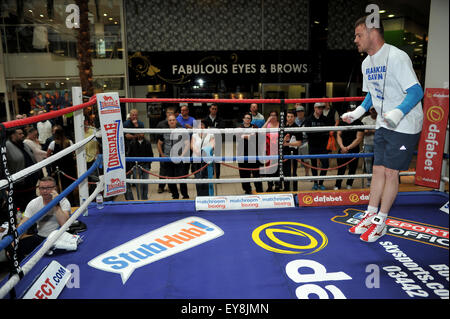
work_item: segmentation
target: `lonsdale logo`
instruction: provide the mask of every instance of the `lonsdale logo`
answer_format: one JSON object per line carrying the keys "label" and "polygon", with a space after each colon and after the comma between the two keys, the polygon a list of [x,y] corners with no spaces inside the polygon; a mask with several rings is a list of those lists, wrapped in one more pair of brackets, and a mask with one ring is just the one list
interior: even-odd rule
{"label": "lonsdale logo", "polygon": [[328,238],[322,231],[312,226],[295,222],[281,221],[283,222],[274,222],[265,224],[256,228],[252,234],[252,238],[255,243],[262,248],[272,252],[284,254],[313,254],[323,249],[328,243]]}
{"label": "lonsdale logo", "polygon": [[427,118],[430,122],[436,123],[442,121],[442,120],[444,117],[445,113],[441,106],[432,106],[427,110],[426,114]]}

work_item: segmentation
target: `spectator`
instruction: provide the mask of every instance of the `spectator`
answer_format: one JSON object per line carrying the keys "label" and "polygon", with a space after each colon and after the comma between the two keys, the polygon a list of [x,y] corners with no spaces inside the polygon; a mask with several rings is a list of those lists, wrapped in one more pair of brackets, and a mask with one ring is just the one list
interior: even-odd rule
{"label": "spectator", "polygon": [[259,128],[260,128],[265,124],[265,120],[263,115],[262,114],[258,112],[258,104],[254,103],[253,102],[250,106],[250,112],[252,116],[252,120],[251,123]]}
{"label": "spectator", "polygon": [[38,163],[47,157],[47,152],[42,150],[42,147],[39,141],[38,136],[38,131],[35,127],[31,127],[26,130],[26,137],[24,140],[24,144],[26,144],[32,151],[35,158]]}
{"label": "spectator", "polygon": [[[303,126],[306,118],[305,117],[305,108],[300,103],[296,103],[296,113],[297,117],[295,118],[295,122],[299,127]],[[301,145],[298,149],[298,154],[301,155],[308,155],[309,153],[307,135],[304,131],[302,134],[302,143]],[[311,163],[310,159],[301,159],[300,165],[304,167],[305,171],[305,176],[309,176],[310,174],[310,167]]]}
{"label": "spectator", "polygon": [[[193,117],[189,116],[189,108],[187,105],[183,105],[180,111],[182,113],[178,115],[176,119],[179,124],[184,128],[190,129],[190,128],[194,127],[194,123],[195,119]],[[180,167],[181,167],[182,171],[180,175],[184,176],[185,175],[189,174],[190,165],[189,161],[185,163],[181,163]],[[190,145],[190,140],[189,143]]]}
{"label": "spectator", "polygon": [[[364,133],[363,147],[364,153],[374,153],[374,139],[375,129],[371,130],[365,130]],[[376,125],[377,113],[374,107],[370,107],[369,112],[370,114],[363,118],[362,121],[363,125]],[[366,174],[372,174],[373,170],[373,157],[364,157],[365,169]],[[371,184],[371,178],[368,178],[368,182],[367,184],[369,188]]]}
{"label": "spectator", "polygon": [[[72,180],[68,177],[75,178],[77,177],[77,169],[75,157],[75,151],[57,160],[51,165],[53,168],[53,175],[55,175],[57,183],[59,187],[59,192],[69,187],[72,182]],[[73,145],[73,142],[65,136],[64,130],[61,125],[56,125],[54,133],[54,139],[49,145],[47,151],[47,157],[57,153]],[[74,204],[77,202],[72,192],[68,197],[69,201]],[[63,173],[69,177],[64,176],[62,177]],[[59,171],[56,170],[58,167]]]}
{"label": "spectator", "polygon": [[189,116],[189,108],[187,105],[183,105],[181,108],[181,113],[176,119],[180,125],[184,128],[192,128],[194,125],[194,121],[195,119],[193,117]]}
{"label": "spectator", "polygon": [[58,110],[62,108],[63,101],[63,99],[60,95],[59,91],[54,91],[54,95],[51,97],[52,105],[56,108],[54,109]]}
{"label": "spectator", "polygon": [[[123,128],[144,128],[144,123],[138,119],[138,110],[136,109],[131,109],[129,113],[129,119],[126,120],[123,124]],[[131,133],[125,133],[125,152],[127,157],[129,156],[128,151],[129,153],[130,143],[137,138],[137,134]],[[124,197],[128,200],[133,200],[132,193],[127,191]],[[129,172],[133,167],[132,163],[128,162],[126,164],[126,171]],[[133,186],[133,184],[130,184],[126,186],[130,191]]]}
{"label": "spectator", "polygon": [[[301,132],[286,132],[284,137],[283,146],[283,155],[296,155],[298,152],[298,148],[301,146],[303,137]],[[283,175],[286,177],[297,176],[297,159],[288,159],[283,162]],[[286,115],[286,123],[285,128],[294,128],[299,126],[295,122],[296,115],[293,111],[288,111]],[[284,181],[284,191],[290,191],[291,189],[289,181]],[[292,190],[297,192],[298,188],[298,182],[293,180],[293,186]]]}
{"label": "spectator", "polygon": [[[46,140],[52,136],[52,123],[48,120],[44,120],[46,121],[41,121],[37,123],[37,126],[39,141],[42,146],[44,146],[46,142]],[[37,114],[38,115],[44,114],[46,112],[43,110],[39,110]],[[46,148],[42,150],[46,151]]]}
{"label": "spectator", "polygon": [[[215,143],[214,135],[206,132],[202,132],[200,133],[195,133],[192,135],[191,142],[192,157],[199,157],[212,156],[214,151]],[[209,186],[210,184],[199,183],[196,184],[197,196],[210,196]],[[210,178],[208,171],[209,166],[213,165],[212,161],[211,164],[195,174],[195,178],[200,179],[206,179]],[[196,171],[202,168],[206,163],[206,162],[202,160],[193,163],[192,168],[193,171]],[[200,125],[200,128],[204,129],[208,128],[209,123],[206,119],[199,122],[201,123],[196,123],[196,125]]]}
{"label": "spectator", "polygon": [[[266,134],[266,154],[270,156],[273,155],[278,155],[278,142],[279,132],[270,132]],[[261,128],[279,128],[278,113],[277,111],[271,111],[267,120]],[[279,169],[277,165],[278,160],[270,160],[268,163],[270,168],[266,168],[266,173],[268,169],[273,173],[266,174],[271,177],[275,177],[279,176]],[[270,181],[269,180],[267,192],[272,192],[273,188],[274,182]],[[276,192],[281,190],[280,182],[275,182],[275,189]]]}
{"label": "spectator", "polygon": [[[340,120],[339,113],[333,108],[332,107],[331,102],[324,102],[325,107],[324,108],[323,115],[328,118],[328,119],[330,123],[334,123],[333,126],[339,126],[340,124]],[[324,96],[324,98],[329,98],[326,96]],[[332,130],[330,133],[334,133]]]}
{"label": "spectator", "polygon": [[[242,133],[237,136],[237,156],[256,156],[258,153],[258,134],[255,132],[251,133]],[[249,177],[257,178],[261,177],[259,171],[260,165],[258,160],[252,161],[247,159],[247,160],[238,162],[239,174],[240,178],[251,178]],[[257,125],[251,124],[252,118],[251,113],[245,113],[243,119],[243,123],[238,127],[243,128],[257,128]],[[250,182],[245,182],[241,184],[245,194],[252,194],[252,188]],[[262,182],[253,182],[256,189],[256,192],[261,193],[263,192]],[[256,146],[250,150],[250,146]]]}
{"label": "spectator", "polygon": [[51,93],[46,92],[44,98],[46,110],[47,112],[55,110],[55,106],[53,104],[53,97],[49,94]]}
{"label": "spectator", "polygon": [[[209,114],[205,120],[206,124],[205,122],[206,127],[217,128],[225,128],[224,121],[217,115],[218,111],[218,104],[214,103],[209,107]],[[219,146],[215,149],[215,155],[218,156],[222,156],[222,147],[224,139],[223,138],[224,134],[214,134],[214,137],[216,142],[220,139],[220,143],[216,144]],[[220,173],[221,163],[217,162],[214,163],[215,178],[220,178]]]}
{"label": "spectator", "polygon": [[[18,257],[21,261],[26,255],[30,253],[38,246],[55,230],[66,223],[70,216],[71,210],[71,205],[68,199],[64,198],[51,209],[44,217],[40,219],[37,225],[38,232],[37,233],[27,237],[23,236],[20,240],[18,248]],[[27,221],[46,206],[55,198],[59,195],[56,190],[56,182],[54,178],[50,177],[44,177],[39,181],[39,185],[38,187],[40,195],[29,202],[29,203],[26,207],[24,214],[19,226]]]}
{"label": "spectator", "polygon": [[[309,150],[310,154],[327,154],[328,152],[326,148],[328,142],[329,134],[328,130],[323,132],[308,132],[308,138]],[[323,111],[326,106],[322,103],[314,103],[314,112],[305,120],[304,125],[306,127],[313,127],[330,126],[334,124],[328,118],[323,115]],[[327,174],[327,170],[329,166],[329,162],[328,158],[321,158],[319,160],[321,164],[321,169],[320,176],[324,176]],[[312,174],[314,176],[318,176],[318,159],[311,159],[311,163],[314,168],[311,168]],[[326,188],[323,184],[323,180],[315,180],[314,183],[313,190],[325,190]]]}
{"label": "spectator", "polygon": [[[168,119],[169,115],[175,115],[176,111],[176,107],[168,107],[166,110],[166,119],[161,121],[157,124],[156,128],[169,128]],[[160,166],[159,175],[162,176],[167,176],[167,174],[164,170],[165,166],[160,162]],[[162,183],[158,185],[158,193],[164,193],[165,183]],[[178,123],[178,120],[176,123],[176,128],[182,128],[181,124]],[[156,140],[159,140],[162,135],[158,135]],[[160,157],[162,157],[162,154],[159,154]]]}
{"label": "spectator", "polygon": [[[9,132],[9,136],[6,142],[7,158],[7,164],[9,172],[11,175],[24,169],[36,163],[36,160],[30,148],[24,142],[24,134],[22,128],[14,128]],[[13,199],[17,207],[23,210],[26,206],[35,196],[36,192],[35,188],[40,177],[41,176],[39,171],[28,176],[21,180],[14,183],[14,192]]]}
{"label": "spectator", "polygon": [[[343,131],[337,131],[337,142],[340,148],[339,150],[339,154],[359,153],[360,149],[360,144],[363,139],[364,135],[364,130],[347,130]],[[344,166],[338,168],[338,175],[344,175],[348,166],[348,175],[355,175],[358,165],[358,158],[354,158],[350,163]],[[337,161],[338,166],[340,166],[351,160],[350,158],[338,158]],[[353,178],[348,178],[346,184],[346,188],[351,190],[353,183]],[[342,179],[337,179],[334,189],[336,190],[341,189]],[[359,120],[355,120],[352,125],[362,125],[362,122]],[[353,111],[355,108],[354,104],[349,106],[347,111]],[[350,125],[341,120],[340,126],[348,126]]]}
{"label": "spectator", "polygon": [[[190,146],[190,141],[187,132],[186,134],[178,135],[176,140],[174,135],[171,139],[171,133],[169,132],[164,134],[160,135],[157,146],[161,157],[172,157],[172,160],[168,162],[161,162],[168,177],[176,177],[183,176],[184,170],[182,166],[185,163],[177,162],[176,157],[180,156],[183,157],[189,152]],[[170,183],[169,188],[172,194],[172,199],[179,199],[179,194],[177,186],[178,185]],[[168,117],[168,122],[169,128],[173,129],[177,128],[177,120],[174,114]],[[186,183],[180,184],[180,189],[183,199],[189,199],[189,197]]]}
{"label": "spectator", "polygon": [[[146,136],[142,133],[138,133],[137,138],[130,142],[128,156],[133,157],[154,157],[152,146],[149,140],[144,137]],[[151,162],[138,162],[139,167],[133,166],[133,178],[147,179],[149,175],[147,172],[143,171],[140,167],[148,171],[151,169]],[[148,184],[136,184],[136,190],[139,200],[148,200]],[[127,187],[128,199],[133,199],[133,195],[131,191],[131,187]]]}
{"label": "spectator", "polygon": [[46,101],[41,92],[39,92],[36,97],[35,100],[37,106],[42,109],[45,109],[46,105]]}

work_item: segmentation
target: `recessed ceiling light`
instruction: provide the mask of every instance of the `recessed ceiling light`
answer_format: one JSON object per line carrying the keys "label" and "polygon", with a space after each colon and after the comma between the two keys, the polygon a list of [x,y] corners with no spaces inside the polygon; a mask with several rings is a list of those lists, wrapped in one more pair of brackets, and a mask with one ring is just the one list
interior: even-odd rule
{"label": "recessed ceiling light", "polygon": [[44,15],[42,14],[40,14],[40,17],[44,17]]}
{"label": "recessed ceiling light", "polygon": [[380,15],[381,14],[386,13],[386,10],[379,10]]}
{"label": "recessed ceiling light", "polygon": [[107,13],[102,14],[106,17],[107,15]]}
{"label": "recessed ceiling light", "polygon": [[393,14],[388,15],[389,18],[395,17],[395,15]]}

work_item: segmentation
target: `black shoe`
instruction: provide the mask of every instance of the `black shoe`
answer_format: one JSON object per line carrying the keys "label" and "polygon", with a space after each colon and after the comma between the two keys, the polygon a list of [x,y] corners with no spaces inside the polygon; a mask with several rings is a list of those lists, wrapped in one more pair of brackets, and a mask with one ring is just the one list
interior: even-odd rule
{"label": "black shoe", "polygon": [[252,194],[252,193],[251,189],[250,191],[248,190],[244,192],[246,193],[244,194],[248,195]]}
{"label": "black shoe", "polygon": [[163,193],[164,191],[164,189],[162,188],[158,188],[158,192],[157,190],[158,193]]}
{"label": "black shoe", "polygon": [[272,186],[269,186],[266,191],[267,192],[272,192],[273,191]]}
{"label": "black shoe", "polygon": [[172,199],[179,199],[179,195],[174,195],[176,196],[172,195]]}
{"label": "black shoe", "polygon": [[189,196],[183,196],[183,199],[189,199]]}
{"label": "black shoe", "polygon": [[275,187],[274,192],[278,192],[282,191],[279,187]]}

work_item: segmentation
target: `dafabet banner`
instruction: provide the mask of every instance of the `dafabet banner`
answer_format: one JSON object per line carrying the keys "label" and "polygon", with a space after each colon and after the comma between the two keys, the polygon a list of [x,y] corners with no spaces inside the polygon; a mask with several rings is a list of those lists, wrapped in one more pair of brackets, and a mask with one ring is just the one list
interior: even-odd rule
{"label": "dafabet banner", "polygon": [[422,131],[419,143],[416,170],[415,184],[433,188],[439,188],[441,176],[442,163],[448,117],[449,109],[449,89],[429,88],[425,90],[424,103],[424,119]]}

